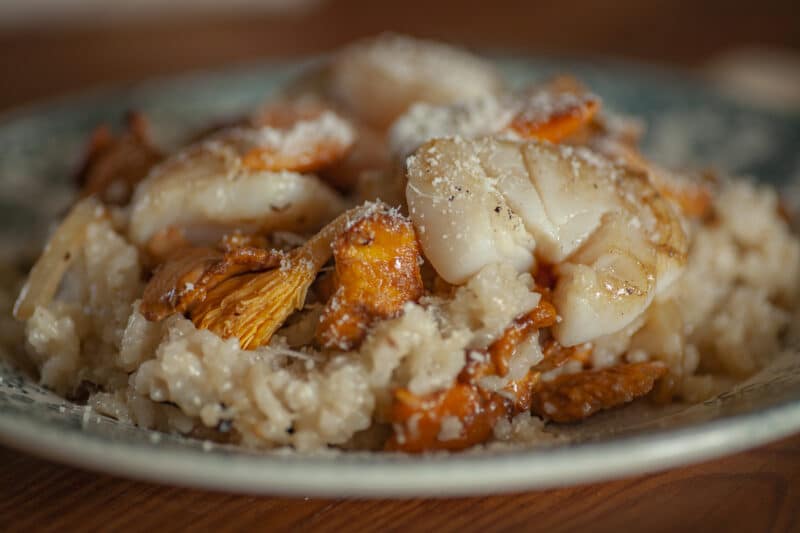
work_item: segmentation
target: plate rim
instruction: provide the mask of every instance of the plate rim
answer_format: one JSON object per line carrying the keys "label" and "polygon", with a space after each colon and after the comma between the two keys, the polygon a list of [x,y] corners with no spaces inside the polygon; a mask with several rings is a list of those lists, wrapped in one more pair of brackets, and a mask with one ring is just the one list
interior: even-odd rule
{"label": "plate rim", "polygon": [[[302,496],[345,497],[443,497],[483,495],[568,486],[653,472],[706,460],[748,449],[800,431],[800,399],[752,412],[672,430],[661,430],[599,442],[589,442],[556,447],[473,455],[433,456],[395,460],[352,461],[348,459],[303,457],[283,458],[269,454],[205,455],[211,460],[196,468],[200,450],[163,450],[151,445],[108,439],[86,432],[64,432],[42,420],[0,410],[0,442],[15,449],[67,465],[143,481],[239,493]],[[40,117],[64,108],[90,105],[93,100],[109,98],[123,91],[153,93],[166,88],[192,84],[213,77],[262,73],[267,76],[318,61],[318,57],[298,61],[262,60],[215,69],[201,69],[129,83],[108,84],[18,106],[0,112],[0,128],[36,115]],[[745,105],[711,89],[707,83],[690,73],[634,61],[605,58],[599,61],[578,57],[518,55],[488,52],[489,58],[525,66],[564,59],[572,64],[606,67],[619,74],[660,76],[689,89],[704,91],[732,108],[752,111],[766,117],[776,118],[772,111]]]}
{"label": "plate rim", "polygon": [[147,444],[110,440],[83,431],[67,432],[55,430],[42,421],[0,411],[0,444],[65,465],[152,483],[245,494],[353,498],[465,497],[564,487],[663,471],[746,450],[796,433],[800,427],[800,402],[792,401],[762,410],[673,430],[654,431],[600,442],[591,442],[480,455],[371,456],[370,460],[354,461],[344,455],[331,457],[287,456],[254,453],[204,456],[210,459],[198,469],[196,462],[203,452],[199,450],[164,450]]}

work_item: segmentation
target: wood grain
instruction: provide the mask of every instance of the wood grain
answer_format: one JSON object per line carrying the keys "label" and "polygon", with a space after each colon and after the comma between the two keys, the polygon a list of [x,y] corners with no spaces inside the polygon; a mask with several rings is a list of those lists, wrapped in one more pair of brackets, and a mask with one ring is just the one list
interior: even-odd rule
{"label": "wood grain", "polygon": [[168,16],[155,19],[110,23],[95,19],[68,26],[0,28],[0,72],[6,73],[0,83],[0,108],[100,84],[131,82],[154,76],[195,69],[210,68],[269,57],[286,58],[325,51],[360,37],[388,30],[447,40],[473,47],[515,51],[519,53],[604,56],[610,55],[675,65],[696,66],[730,47],[756,44],[800,49],[800,21],[795,0],[764,0],[757,2],[666,0],[489,0],[406,0],[399,2],[364,0],[326,0],[319,9],[284,16],[266,15]]}
{"label": "wood grain", "polygon": [[800,531],[800,435],[770,445],[713,462],[651,475],[571,488],[477,498],[413,500],[339,500],[242,496],[159,486],[90,473],[44,461],[0,447],[0,531],[182,530],[359,531],[407,530],[432,531],[518,531],[522,530],[616,532],[706,531],[773,532]]}

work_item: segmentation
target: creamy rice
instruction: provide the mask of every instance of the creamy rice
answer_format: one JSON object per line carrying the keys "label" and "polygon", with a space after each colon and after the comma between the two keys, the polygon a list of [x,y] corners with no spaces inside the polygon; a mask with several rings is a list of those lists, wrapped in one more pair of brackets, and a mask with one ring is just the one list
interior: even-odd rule
{"label": "creamy rice", "polygon": [[[516,316],[536,306],[540,294],[531,291],[532,278],[500,263],[486,267],[448,299],[429,297],[419,304],[408,303],[402,316],[378,324],[355,356],[341,355],[324,360],[314,353],[291,350],[279,336],[268,347],[243,351],[235,338],[225,340],[177,315],[159,323],[149,322],[137,311],[141,269],[137,251],[106,221],[92,223],[83,253],[70,272],[59,299],[46,308],[38,307],[24,330],[30,355],[39,367],[41,383],[62,394],[75,393],[85,381],[103,388],[88,400],[98,412],[149,427],[186,433],[204,427],[236,432],[242,444],[254,447],[289,445],[303,451],[328,444],[343,445],[381,419],[379,406],[386,406],[391,389],[402,385],[421,395],[447,386],[462,369],[465,349],[485,347]],[[763,367],[779,349],[792,316],[782,305],[797,302],[800,273],[800,247],[773,210],[775,197],[771,190],[737,182],[720,194],[720,219],[709,227],[695,227],[689,266],[667,299],[678,302],[689,344],[670,351],[668,341],[662,354],[676,375],[683,377],[681,395],[688,400],[700,399],[718,390],[713,373],[720,373],[723,385],[731,382],[727,375],[746,376]],[[611,366],[624,357],[649,359],[653,354],[630,347],[647,345],[635,333],[643,334],[641,321],[621,333],[596,343],[597,366]],[[503,442],[545,439],[541,420],[528,414],[497,424],[495,438]],[[459,433],[458,420],[443,425],[442,441]],[[522,366],[532,366],[540,354],[528,355]]]}
{"label": "creamy rice", "polygon": [[424,306],[409,303],[401,317],[381,323],[365,342],[357,357],[338,356],[324,362],[318,355],[290,350],[279,336],[269,346],[249,351],[240,349],[237,339],[224,340],[211,332],[197,329],[189,320],[176,315],[160,323],[148,322],[138,311],[137,293],[141,290],[139,261],[135,248],[125,243],[108,222],[93,223],[83,255],[96,254],[76,263],[65,285],[65,301],[58,300],[46,308],[39,307],[25,326],[30,355],[41,368],[40,382],[62,394],[74,394],[85,380],[105,389],[92,394],[89,403],[99,412],[147,427],[187,433],[198,427],[234,429],[244,445],[258,447],[290,444],[299,449],[312,449],[327,444],[343,444],[372,424],[376,402],[388,402],[390,388],[403,385],[420,395],[446,386],[463,367],[465,348],[485,346],[513,317],[536,306],[540,295],[531,291],[531,275],[519,275],[507,265],[491,265],[457,291],[452,301],[430,298]]}

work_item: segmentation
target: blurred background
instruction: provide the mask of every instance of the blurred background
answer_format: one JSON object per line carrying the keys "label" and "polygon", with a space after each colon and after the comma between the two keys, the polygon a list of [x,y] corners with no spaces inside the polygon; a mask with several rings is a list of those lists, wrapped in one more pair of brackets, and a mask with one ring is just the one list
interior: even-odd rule
{"label": "blurred background", "polygon": [[690,69],[771,107],[800,109],[800,9],[796,0],[762,0],[757,2],[666,0],[415,0],[393,1],[357,0],[133,0],[122,2],[103,0],[0,0],[0,68],[4,75],[0,88],[0,109],[102,84],[132,82],[156,76],[273,58],[285,59],[323,52],[353,39],[389,30],[445,40],[475,48],[531,54],[556,54],[574,56],[612,56]]}

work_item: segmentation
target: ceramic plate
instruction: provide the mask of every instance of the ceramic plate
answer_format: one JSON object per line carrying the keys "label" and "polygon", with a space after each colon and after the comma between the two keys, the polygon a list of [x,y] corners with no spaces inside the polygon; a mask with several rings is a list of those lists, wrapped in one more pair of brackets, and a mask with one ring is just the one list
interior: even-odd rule
{"label": "ceramic plate", "polygon": [[[800,354],[795,352],[776,360],[773,365],[730,392],[697,405],[673,407],[655,414],[623,409],[592,419],[571,444],[546,448],[423,457],[401,457],[378,454],[296,456],[288,453],[260,453],[141,430],[89,411],[61,399],[36,385],[5,363],[0,363],[0,442],[64,463],[157,482],[242,492],[325,496],[451,496],[559,486],[663,469],[746,449],[800,430]],[[89,131],[99,122],[117,122],[125,109],[138,108],[151,116],[159,142],[172,143],[189,129],[255,106],[299,67],[262,65],[244,69],[193,76],[99,92],[7,114],[0,125],[0,246],[6,259],[20,257],[40,244],[48,223],[67,205],[71,173]],[[496,60],[513,81],[520,83],[558,72],[574,73],[603,97],[608,107],[644,117],[649,129],[644,148],[656,159],[674,165],[703,163],[796,190],[800,175],[800,117],[780,116],[738,106],[692,81],[651,68],[626,64],[504,58]]]}

